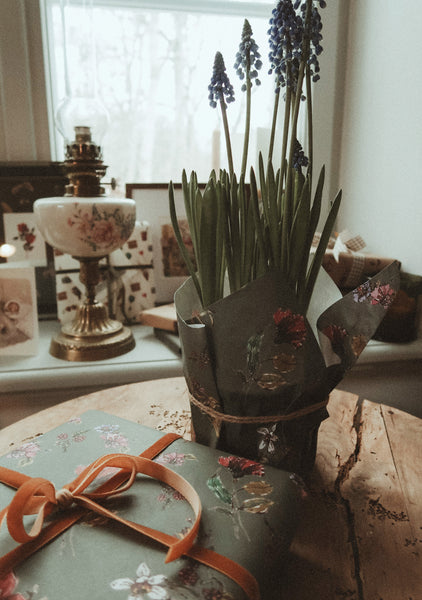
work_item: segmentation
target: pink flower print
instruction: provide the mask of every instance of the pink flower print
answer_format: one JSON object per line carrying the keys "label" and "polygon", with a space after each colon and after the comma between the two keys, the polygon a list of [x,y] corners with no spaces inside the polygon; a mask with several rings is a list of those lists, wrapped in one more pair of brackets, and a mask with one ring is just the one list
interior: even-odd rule
{"label": "pink flower print", "polygon": [[173,453],[168,453],[161,456],[156,459],[156,462],[163,464],[182,465],[185,461],[185,455],[182,453],[171,452]]}
{"label": "pink flower print", "polygon": [[34,232],[34,226],[30,230],[26,223],[20,223],[17,225],[18,235],[13,238],[15,240],[19,240],[24,242],[23,249],[26,251],[30,251],[34,249],[33,244],[36,239]]}
{"label": "pink flower print", "polygon": [[344,358],[345,346],[344,342],[348,335],[347,331],[342,327],[338,325],[332,324],[325,327],[322,331],[329,339],[331,341],[331,345],[334,352],[336,354],[341,358]]}
{"label": "pink flower print", "polygon": [[60,447],[61,447],[64,453],[71,444],[71,440],[69,438],[68,434],[67,434],[63,432],[63,433],[58,434],[57,437],[55,444]]}
{"label": "pink flower print", "polygon": [[194,586],[198,581],[199,577],[197,571],[197,567],[194,563],[181,569],[178,574],[178,577],[182,584],[188,586]]}
{"label": "pink flower print", "polygon": [[90,236],[93,243],[98,246],[106,248],[120,241],[120,237],[113,218],[109,218],[108,220],[102,220],[94,222],[93,228]]}
{"label": "pink flower print", "polygon": [[361,285],[356,288],[353,293],[353,298],[355,302],[359,302],[359,303],[363,302],[371,297],[372,289],[372,285],[370,281],[367,281]]}
{"label": "pink flower print", "polygon": [[40,448],[38,444],[33,442],[29,442],[29,443],[23,445],[22,447],[24,454],[27,458],[34,458],[38,452],[39,452]]}
{"label": "pink flower print", "polygon": [[379,285],[372,291],[371,296],[371,304],[373,305],[380,304],[386,309],[391,305],[394,299],[396,292],[388,283],[384,285]]}
{"label": "pink flower print", "polygon": [[15,449],[7,455],[7,458],[15,459],[19,460],[19,464],[27,464],[32,462],[36,455],[40,450],[40,446],[35,442],[28,442]]}
{"label": "pink flower print", "polygon": [[123,435],[119,433],[107,433],[100,436],[104,441],[106,448],[111,448],[120,449],[120,450],[128,447],[128,439]]}
{"label": "pink flower print", "polygon": [[166,503],[168,499],[167,495],[165,491],[163,491],[157,496],[157,500],[160,502]]}
{"label": "pink flower print", "polygon": [[36,237],[32,232],[28,232],[30,233],[25,234],[25,241],[28,246],[32,246],[33,242],[35,241]]}
{"label": "pink flower print", "polygon": [[185,499],[183,495],[178,491],[177,490],[173,490],[172,494],[172,498],[175,500],[179,501],[183,501]]}
{"label": "pink flower print", "polygon": [[19,223],[17,226],[17,227],[19,234],[24,235],[29,231],[29,229],[26,223]]}
{"label": "pink flower print", "polygon": [[221,466],[228,468],[234,478],[237,479],[245,475],[249,475],[264,476],[264,467],[260,463],[244,458],[235,456],[231,456],[225,457],[221,456],[223,457],[219,457],[218,462]]}
{"label": "pink flower print", "polygon": [[344,338],[348,335],[346,330],[342,326],[332,324],[327,326],[323,329],[323,333],[332,341],[333,347],[343,343]]}
{"label": "pink flower print", "polygon": [[161,484],[161,491],[157,497],[158,501],[163,504],[163,510],[173,501],[183,501],[184,499],[183,495],[179,492],[166,484]]}
{"label": "pink flower print", "polygon": [[307,333],[304,315],[292,313],[291,309],[283,310],[279,307],[273,315],[274,322],[277,328],[276,335],[274,341],[276,344],[289,343],[293,345],[296,349],[301,348],[306,338]]}
{"label": "pink flower print", "polygon": [[13,593],[18,583],[18,580],[12,571],[0,580],[0,600],[25,600],[25,597],[19,593]]}
{"label": "pink flower print", "polygon": [[118,425],[104,424],[103,425],[94,427],[95,431],[97,431],[101,433],[114,433],[119,431],[119,427]]}
{"label": "pink flower print", "polygon": [[[78,223],[77,224],[77,230],[80,235],[80,239],[91,236],[90,235],[90,233],[93,226],[92,221],[87,214],[84,216],[79,218],[83,219]],[[71,224],[72,227],[76,223],[74,220]]]}

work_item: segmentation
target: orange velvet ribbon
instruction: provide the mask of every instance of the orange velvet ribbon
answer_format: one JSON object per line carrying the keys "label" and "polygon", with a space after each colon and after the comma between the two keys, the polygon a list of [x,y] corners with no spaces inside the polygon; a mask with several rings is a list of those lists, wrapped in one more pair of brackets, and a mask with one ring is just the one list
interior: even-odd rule
{"label": "orange velvet ribbon", "polygon": [[[28,557],[70,527],[89,511],[93,511],[103,516],[114,520],[159,542],[169,548],[164,562],[170,562],[185,554],[231,578],[244,590],[250,600],[259,600],[260,596],[257,581],[247,570],[235,562],[213,551],[199,546],[194,543],[198,533],[201,515],[201,502],[197,493],[188,481],[173,471],[151,460],[180,436],[173,434],[166,434],[139,456],[120,454],[109,454],[98,459],[85,469],[78,477],[57,492],[49,480],[41,478],[34,478],[0,466],[0,481],[17,489],[12,502],[0,512],[0,527],[5,520],[12,539],[21,544],[0,558],[0,577],[3,577]],[[96,502],[123,492],[130,488],[139,472],[170,485],[186,498],[195,513],[195,520],[191,529],[181,538],[176,537],[120,517]],[[105,467],[114,467],[121,470],[106,482],[91,492],[85,491]],[[26,531],[23,520],[25,515],[36,515],[30,531]],[[49,524],[44,525],[44,518],[54,512],[54,518]]]}

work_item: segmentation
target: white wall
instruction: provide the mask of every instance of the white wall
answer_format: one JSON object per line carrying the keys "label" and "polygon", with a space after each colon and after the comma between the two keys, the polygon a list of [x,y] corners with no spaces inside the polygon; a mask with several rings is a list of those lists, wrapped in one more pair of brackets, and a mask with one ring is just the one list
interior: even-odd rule
{"label": "white wall", "polygon": [[422,151],[422,34],[422,2],[417,0],[348,0],[350,10],[344,110],[339,181],[343,190],[343,204],[339,220],[339,230],[347,228],[354,233],[360,233],[367,243],[368,251],[401,260],[403,271],[422,274],[421,236],[422,232],[422,183],[421,179]]}
{"label": "white wall", "polygon": [[321,79],[314,85],[313,94],[314,163],[315,184],[321,168],[325,164],[326,174],[324,190],[324,202],[325,210],[320,221],[325,220],[329,205],[334,199],[340,187],[339,168],[339,157],[343,116],[344,96],[344,66],[346,62],[347,46],[348,6],[349,0],[330,0],[321,12],[323,27],[322,32],[323,38],[322,42],[323,52],[319,58],[321,73]]}

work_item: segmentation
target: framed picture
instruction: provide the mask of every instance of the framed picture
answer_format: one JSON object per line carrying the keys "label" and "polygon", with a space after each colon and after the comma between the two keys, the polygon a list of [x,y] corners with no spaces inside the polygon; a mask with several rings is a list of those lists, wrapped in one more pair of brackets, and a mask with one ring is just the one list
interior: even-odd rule
{"label": "framed picture", "polygon": [[3,263],[0,267],[0,355],[27,355],[36,354],[38,347],[38,318],[34,268],[14,266]]}
{"label": "framed picture", "polygon": [[[151,229],[151,234],[153,257],[153,265],[156,290],[156,304],[163,304],[173,302],[174,293],[189,275],[183,259],[179,250],[170,218],[168,188],[168,184],[126,184],[126,195],[136,201],[137,207],[137,221],[147,221]],[[174,184],[175,201],[179,224],[186,245],[192,247],[191,256],[194,261],[193,249],[185,212],[182,189],[181,184]]]}
{"label": "framed picture", "polygon": [[63,196],[67,179],[64,175],[62,163],[55,162],[43,163],[34,162],[26,163],[0,163],[0,244],[7,243],[15,246],[15,253],[7,258],[0,258],[0,263],[6,263],[15,264],[24,261],[35,268],[35,273],[38,313],[40,318],[54,318],[56,314],[56,295],[53,250],[44,240],[37,228],[33,213],[33,202],[39,198],[57,196]]}

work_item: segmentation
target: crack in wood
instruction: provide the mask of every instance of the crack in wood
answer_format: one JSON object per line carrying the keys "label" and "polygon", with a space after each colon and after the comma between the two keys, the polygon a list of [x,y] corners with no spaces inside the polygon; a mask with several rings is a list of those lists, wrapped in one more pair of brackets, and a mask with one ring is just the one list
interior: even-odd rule
{"label": "crack in wood", "polygon": [[354,575],[357,587],[358,600],[364,600],[363,585],[361,574],[359,548],[355,528],[355,518],[349,500],[342,496],[341,487],[349,477],[351,471],[358,460],[361,448],[362,438],[362,408],[363,400],[358,398],[355,409],[352,427],[355,431],[356,435],[356,440],[354,450],[343,464],[339,464],[337,476],[334,485],[334,491],[338,502],[344,507],[349,540],[352,550],[354,566]]}

